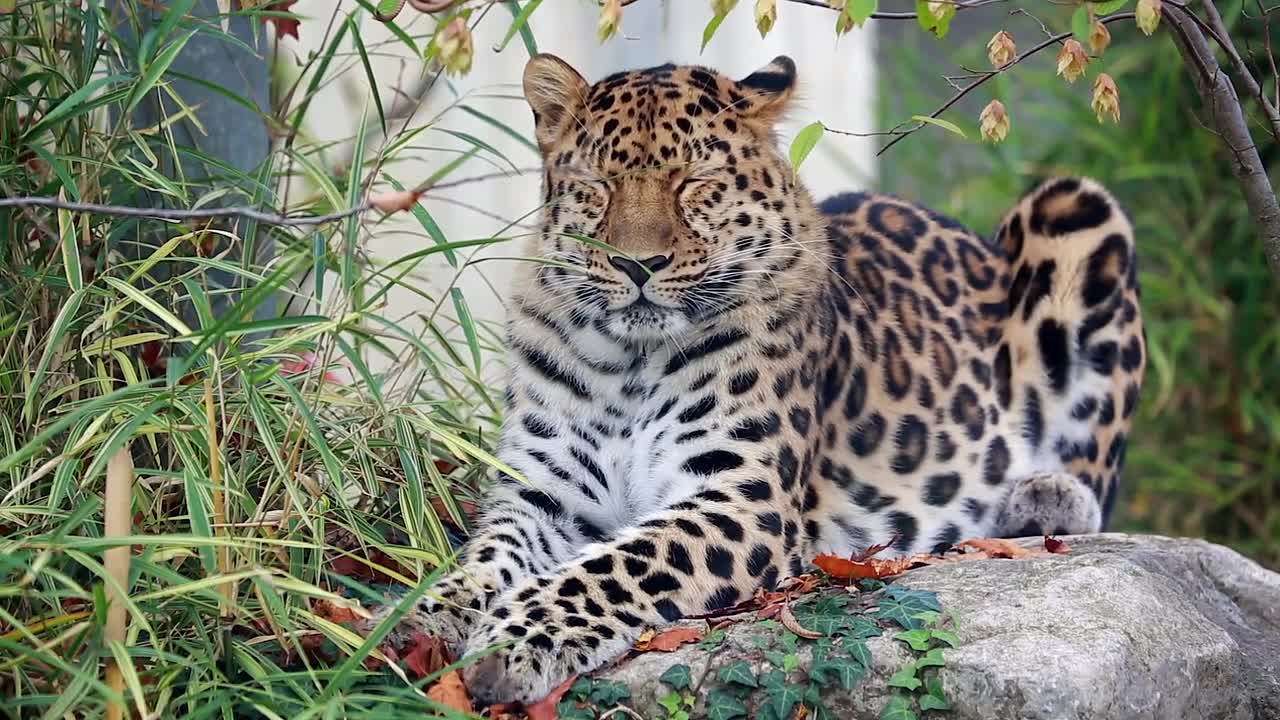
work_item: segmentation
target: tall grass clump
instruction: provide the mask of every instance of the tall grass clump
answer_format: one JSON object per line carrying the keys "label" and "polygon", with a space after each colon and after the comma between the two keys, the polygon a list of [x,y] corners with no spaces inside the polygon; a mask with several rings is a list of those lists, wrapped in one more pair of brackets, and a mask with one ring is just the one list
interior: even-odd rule
{"label": "tall grass clump", "polygon": [[[1280,367],[1280,288],[1266,266],[1257,229],[1251,222],[1221,139],[1207,128],[1204,109],[1175,47],[1168,38],[1153,37],[1150,42],[1116,43],[1088,71],[1112,73],[1121,89],[1120,126],[1100,126],[1089,107],[1088,82],[1070,86],[1054,75],[1051,57],[999,78],[987,95],[947,117],[975,117],[991,95],[1011,108],[1013,131],[1000,146],[965,144],[946,133],[920,134],[894,146],[881,161],[883,189],[930,203],[985,233],[992,231],[1013,201],[1037,179],[1054,174],[1089,174],[1108,184],[1129,212],[1137,233],[1142,300],[1149,345],[1149,371],[1131,438],[1114,529],[1203,537],[1227,543],[1271,566],[1280,567]],[[906,40],[884,58],[885,86],[896,90],[883,96],[882,123],[886,126],[933,106],[952,93],[931,61],[938,50]],[[1260,53],[1266,46],[1262,22],[1240,22],[1240,2],[1217,3],[1241,44]],[[969,18],[977,29],[1004,22],[1017,37],[1034,38],[1041,30],[1031,17],[1010,15],[1008,6],[989,9],[1007,20]],[[987,38],[974,36],[953,59],[958,66],[981,67]],[[1273,142],[1258,148],[1273,177],[1280,168],[1280,156]],[[1039,3],[1015,3],[1047,18],[1056,10]],[[958,20],[956,33],[968,31]]]}
{"label": "tall grass clump", "polygon": [[[463,269],[473,250],[511,237],[447,239],[423,204],[413,206],[422,241],[399,258],[371,257],[364,248],[387,219],[362,212],[319,224],[239,217],[165,220],[43,207],[0,208],[0,707],[6,717],[419,717],[448,713],[390,665],[373,662],[377,635],[365,641],[342,623],[381,598],[378,584],[416,584],[450,562],[479,475],[498,462],[485,450],[500,421],[501,401],[482,380],[479,358],[493,347],[493,331],[475,323],[458,288],[431,288],[422,268]],[[461,105],[456,99],[413,121],[390,122],[368,61],[381,47],[362,36],[372,16],[362,3],[342,3],[326,27],[323,51],[305,59],[267,108],[225,87],[213,90],[255,113],[277,139],[260,165],[246,172],[185,142],[175,128],[217,122],[181,96],[173,63],[193,37],[211,38],[269,61],[272,41],[261,21],[288,16],[270,5],[221,17],[191,15],[193,2],[23,2],[0,18],[0,195],[158,208],[241,206],[297,219],[361,207],[371,194],[455,178],[487,145],[476,136],[471,150],[438,152],[432,177],[398,177],[397,160]],[[345,144],[349,167],[332,166],[333,144],[308,140],[309,106],[317,90],[347,70],[364,78],[374,94],[366,122]],[[387,294],[396,288],[412,291],[432,309],[407,318],[388,309]],[[392,41],[420,49],[430,41],[430,21],[393,27]],[[223,28],[247,20],[258,30],[250,43]],[[150,107],[159,121],[140,126],[139,107]],[[213,171],[192,175],[187,160]]]}

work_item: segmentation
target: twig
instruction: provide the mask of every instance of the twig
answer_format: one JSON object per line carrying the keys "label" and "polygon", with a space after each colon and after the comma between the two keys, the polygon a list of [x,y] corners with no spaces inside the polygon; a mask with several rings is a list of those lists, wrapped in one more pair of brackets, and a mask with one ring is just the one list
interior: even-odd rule
{"label": "twig", "polygon": [[1249,130],[1239,98],[1227,75],[1222,71],[1204,34],[1190,12],[1172,12],[1165,15],[1166,22],[1173,30],[1174,41],[1186,63],[1197,71],[1192,73],[1198,93],[1210,112],[1213,122],[1232,155],[1232,171],[1240,185],[1251,216],[1259,231],[1265,257],[1273,272],[1280,276],[1280,206]]}
{"label": "twig", "polygon": [[[986,72],[962,88],[927,117],[934,119],[938,118],[976,88],[1020,63],[1029,57],[1072,36],[1073,32],[1064,32],[1050,37],[1020,54],[1002,67]],[[896,128],[886,133],[895,136],[875,154],[880,156],[897,143],[926,126],[928,123],[920,122],[910,128],[900,131]],[[1106,24],[1135,17],[1134,12],[1110,15],[1099,19],[1099,22]],[[857,134],[839,131],[832,131],[838,134]]]}
{"label": "twig", "polygon": [[[263,224],[281,226],[307,226],[320,225],[344,219],[369,210],[375,206],[369,202],[362,203],[352,208],[328,214],[312,216],[285,216],[244,206],[215,207],[194,209],[179,209],[151,208],[68,201],[48,196],[0,197],[0,207],[32,208],[40,207],[111,216],[146,218],[171,221],[204,220],[232,217],[254,220]],[[430,191],[457,187],[468,184],[500,178],[518,176],[541,171],[542,167],[527,167],[506,171],[488,173],[430,185],[419,190]]]}
{"label": "twig", "polygon": [[[438,13],[464,6],[490,5],[503,0],[480,0],[474,3],[469,3],[465,0],[399,0],[398,4],[388,12],[378,14],[379,19],[386,20],[395,18],[406,3],[423,13]],[[954,5],[958,11],[1007,2],[1007,0],[941,0],[946,4]],[[913,20],[919,16],[913,12],[877,12],[871,14],[871,19],[892,20]],[[791,3],[827,9],[832,9],[828,0],[783,0]],[[620,4],[625,7],[639,1],[637,0],[621,0]],[[692,0],[681,0],[685,2],[692,2]]]}
{"label": "twig", "polygon": [[62,201],[54,197],[33,196],[0,198],[0,207],[43,207],[110,216],[149,218],[172,221],[203,220],[230,217],[238,217],[253,220],[265,224],[283,226],[299,226],[318,225],[342,219],[369,210],[372,206],[368,203],[338,212],[317,216],[289,217],[242,206],[183,209],[150,208],[67,201]]}
{"label": "twig", "polygon": [[[1226,54],[1238,78],[1250,95],[1257,98],[1270,124],[1273,137],[1280,140],[1280,112],[1266,95],[1262,88],[1249,71],[1247,66],[1232,42],[1229,34],[1213,0],[1201,0],[1208,20],[1208,30],[1206,34],[1210,35]],[[1195,20],[1199,20],[1190,9],[1175,3],[1170,6]]]}

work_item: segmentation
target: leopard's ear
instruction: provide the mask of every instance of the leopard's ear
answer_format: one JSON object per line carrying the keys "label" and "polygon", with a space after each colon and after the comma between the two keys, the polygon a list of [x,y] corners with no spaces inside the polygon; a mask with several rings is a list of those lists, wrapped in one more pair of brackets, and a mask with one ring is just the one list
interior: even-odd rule
{"label": "leopard's ear", "polygon": [[766,65],[736,83],[738,91],[747,99],[737,105],[740,112],[745,116],[756,117],[772,122],[781,116],[785,111],[796,90],[797,80],[797,70],[794,62],[789,56],[779,55]]}
{"label": "leopard's ear", "polygon": [[542,53],[530,58],[523,73],[523,88],[526,99],[533,110],[535,123],[535,135],[540,147],[545,151],[567,131],[573,127],[585,106],[589,86],[586,80],[565,61],[552,54]]}

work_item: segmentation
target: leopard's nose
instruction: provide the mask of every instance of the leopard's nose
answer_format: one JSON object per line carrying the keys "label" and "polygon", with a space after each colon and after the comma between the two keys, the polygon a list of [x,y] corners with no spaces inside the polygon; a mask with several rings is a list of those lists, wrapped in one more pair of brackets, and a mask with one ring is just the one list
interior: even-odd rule
{"label": "leopard's nose", "polygon": [[670,265],[672,260],[670,255],[657,255],[638,260],[616,255],[609,258],[610,264],[616,269],[624,273],[634,282],[637,287],[642,287],[653,274]]}

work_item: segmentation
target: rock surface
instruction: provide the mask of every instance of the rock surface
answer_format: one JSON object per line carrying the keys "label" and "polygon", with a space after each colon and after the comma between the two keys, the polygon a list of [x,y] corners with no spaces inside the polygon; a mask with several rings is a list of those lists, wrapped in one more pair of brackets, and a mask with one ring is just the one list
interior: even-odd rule
{"label": "rock surface", "polygon": [[[1226,548],[1202,541],[1116,534],[1069,538],[1072,554],[1016,560],[988,560],[931,566],[910,571],[894,582],[908,587],[936,592],[945,610],[954,616],[962,645],[945,651],[946,667],[939,672],[953,709],[923,716],[959,720],[983,718],[1114,720],[1280,719],[1280,577]],[[670,653],[642,653],[596,676],[631,686],[630,706],[645,718],[668,718],[657,700],[671,691],[656,679],[675,663],[689,664],[695,680],[734,660],[762,661],[749,636],[760,631],[743,622],[729,630],[725,643],[711,653],[691,645]],[[872,669],[853,691],[825,690],[822,700],[838,719],[878,718],[890,694],[887,679],[912,657],[905,646],[887,635],[867,641],[873,657]],[[700,704],[692,716],[705,716]]]}

